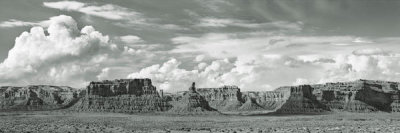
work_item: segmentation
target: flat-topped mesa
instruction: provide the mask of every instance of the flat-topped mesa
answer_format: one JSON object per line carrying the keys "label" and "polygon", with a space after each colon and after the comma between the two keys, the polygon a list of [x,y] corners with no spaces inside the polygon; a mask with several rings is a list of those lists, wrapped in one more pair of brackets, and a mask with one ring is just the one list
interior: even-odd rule
{"label": "flat-topped mesa", "polygon": [[88,85],[87,90],[87,94],[90,95],[96,95],[105,97],[123,95],[133,95],[137,96],[146,95],[158,95],[158,93],[156,89],[157,88],[152,85],[152,83],[150,79],[119,79],[115,80],[105,80],[101,82],[92,82]]}
{"label": "flat-topped mesa", "polygon": [[196,89],[198,93],[205,97],[207,101],[220,100],[236,100],[243,101],[242,98],[240,90],[240,88],[236,86],[228,86],[227,85],[217,88],[198,88]]}
{"label": "flat-topped mesa", "polygon": [[359,80],[348,82],[340,82],[320,84],[311,85],[313,88],[325,90],[335,90],[350,91],[354,91],[364,89],[363,86],[367,86],[365,85],[371,86],[375,86],[376,89],[381,91],[390,92],[396,91],[400,89],[400,83],[398,82],[385,81],[375,80],[371,80],[359,79]]}
{"label": "flat-topped mesa", "polygon": [[314,89],[313,93],[317,98],[317,100],[326,105],[330,108],[334,110],[356,112],[371,112],[375,111],[396,112],[399,110],[398,104],[399,88],[399,83],[397,82],[382,81],[372,80],[365,80],[362,79],[351,82],[346,82],[328,83],[320,85],[311,85]]}
{"label": "flat-topped mesa", "polygon": [[101,82],[92,82],[88,85],[87,90],[87,95],[83,98],[75,105],[73,109],[79,111],[111,112],[131,113],[148,112],[166,111],[171,107],[165,99],[159,95],[157,91],[155,86],[153,86],[150,79],[119,79],[115,80],[105,80]]}

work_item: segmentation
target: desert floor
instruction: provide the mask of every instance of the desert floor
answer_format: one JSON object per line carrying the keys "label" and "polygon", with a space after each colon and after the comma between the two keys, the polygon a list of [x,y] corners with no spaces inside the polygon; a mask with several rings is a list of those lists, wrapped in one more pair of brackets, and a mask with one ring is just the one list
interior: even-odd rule
{"label": "desert floor", "polygon": [[378,113],[347,113],[320,115],[293,115],[271,116],[237,116],[215,115],[209,116],[205,115],[193,116],[159,115],[161,114],[144,114],[138,115],[130,114],[108,113],[70,113],[56,111],[58,112],[4,112],[0,113],[0,133],[3,132],[7,133],[12,132],[69,132],[200,132],[285,132],[379,132],[400,132],[400,114]]}

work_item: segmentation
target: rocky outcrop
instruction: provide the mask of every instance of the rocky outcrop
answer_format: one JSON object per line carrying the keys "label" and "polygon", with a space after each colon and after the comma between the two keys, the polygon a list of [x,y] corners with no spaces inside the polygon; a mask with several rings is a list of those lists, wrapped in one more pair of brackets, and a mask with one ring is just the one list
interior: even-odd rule
{"label": "rocky outcrop", "polygon": [[109,80],[105,80],[101,82],[91,82],[87,88],[87,91],[88,95],[94,95],[104,97],[109,97],[123,95],[133,95],[138,96],[147,95],[145,96],[154,95],[158,96],[158,93],[156,89],[157,88],[152,85],[152,83],[150,79],[118,79],[113,81]]}
{"label": "rocky outcrop", "polygon": [[400,112],[400,93],[399,89],[400,83],[396,82],[365,80],[359,80],[351,82],[342,82],[310,85],[288,86],[280,87],[273,91],[265,91],[241,92],[239,87],[235,86],[224,86],[216,88],[196,88],[193,83],[189,90],[174,94],[159,92],[149,79],[121,79],[117,80],[107,80],[99,82],[91,82],[87,87],[85,91],[81,92],[69,87],[41,85],[35,85],[23,87],[10,87],[6,86],[0,88],[0,111],[19,110],[45,110],[62,109],[71,107],[70,110],[81,111],[117,112],[130,113],[157,112],[164,112],[182,114],[191,114],[195,113],[206,114],[217,114],[220,112],[228,114],[258,114],[263,113],[298,114],[330,112],[375,112],[379,111],[386,112]]}
{"label": "rocky outcrop", "polygon": [[[245,97],[250,97],[253,101],[264,109],[267,110],[274,110],[280,107],[287,99],[289,95],[279,91],[262,91],[258,92],[243,92]],[[247,103],[247,100],[246,101]]]}
{"label": "rocky outcrop", "polygon": [[197,91],[209,102],[210,106],[222,112],[232,112],[253,111],[259,113],[271,112],[275,113],[294,114],[333,112],[340,112],[344,111],[349,112],[374,112],[378,111],[391,112],[400,112],[399,87],[399,83],[397,82],[378,81],[370,80],[359,80],[351,82],[343,82],[320,84],[310,85],[288,86],[280,87],[274,91],[246,92],[241,92],[238,87],[227,86],[218,88],[202,88]]}
{"label": "rocky outcrop", "polygon": [[25,110],[50,110],[66,108],[70,106],[75,103],[78,99],[79,95],[79,91],[73,88],[64,86],[60,86],[38,85],[32,85],[23,87],[18,87],[6,86],[0,87],[0,111]]}
{"label": "rocky outcrop", "polygon": [[180,100],[173,103],[173,108],[170,110],[169,111],[170,113],[185,114],[208,114],[213,113],[211,114],[216,114],[218,113],[216,109],[212,108],[204,97],[197,92],[195,87],[195,83],[193,83],[188,92],[185,93]]}
{"label": "rocky outcrop", "polygon": [[81,111],[109,112],[137,113],[165,111],[172,107],[157,91],[153,85],[150,79],[121,79],[112,81],[107,80],[100,82],[91,82],[87,88],[87,92],[86,96],[81,99],[73,108],[74,110]]}
{"label": "rocky outcrop", "polygon": [[299,85],[301,86],[284,87],[278,88],[277,92],[278,91],[283,92],[289,92],[289,96],[287,100],[279,107],[277,109],[274,113],[294,114],[315,113],[324,112],[330,110],[325,105],[320,103],[312,93],[313,89],[310,85]]}
{"label": "rocky outcrop", "polygon": [[198,88],[197,91],[199,94],[203,96],[210,105],[211,107],[223,112],[226,111],[235,111],[237,110],[243,105],[244,101],[242,98],[242,94],[237,86],[222,86],[224,87],[214,88]]}
{"label": "rocky outcrop", "polygon": [[399,94],[399,83],[395,82],[380,81],[368,80],[359,80],[352,82],[347,82],[329,83],[321,85],[314,85],[311,87],[315,88],[314,94],[317,98],[317,100],[324,104],[329,108],[336,111],[362,112],[370,112],[379,111],[390,112],[398,110],[397,106]]}

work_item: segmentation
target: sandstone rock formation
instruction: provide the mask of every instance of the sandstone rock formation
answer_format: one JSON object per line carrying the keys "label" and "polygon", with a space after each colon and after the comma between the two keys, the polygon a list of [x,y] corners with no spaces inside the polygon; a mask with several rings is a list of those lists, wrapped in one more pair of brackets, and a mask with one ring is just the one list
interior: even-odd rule
{"label": "sandstone rock formation", "polygon": [[320,84],[311,85],[289,86],[280,87],[274,91],[244,92],[240,92],[239,87],[226,86],[218,88],[201,88],[196,90],[209,102],[210,106],[222,112],[233,112],[250,111],[259,112],[259,110],[263,110],[266,112],[297,114],[310,113],[333,112],[340,112],[344,111],[349,112],[374,112],[378,111],[391,112],[399,112],[400,110],[399,87],[400,83],[394,82],[367,80],[357,80],[357,81]]}
{"label": "sandstone rock formation", "polygon": [[238,111],[251,111],[266,110],[261,106],[249,96],[245,99],[247,99],[245,103],[239,108],[238,107]]}
{"label": "sandstone rock formation", "polygon": [[152,112],[165,111],[172,107],[168,103],[164,98],[160,96],[156,89],[152,84],[151,79],[122,79],[111,81],[107,80],[100,82],[92,82],[88,85],[87,89],[87,93],[85,97],[81,98],[79,102],[73,107],[74,110],[81,111],[119,112],[129,113]]}
{"label": "sandstone rock formation", "polygon": [[76,111],[94,111],[117,112],[132,113],[155,112],[163,112],[183,114],[191,113],[210,114],[217,114],[220,112],[230,114],[274,113],[293,114],[332,112],[400,112],[400,82],[395,82],[368,80],[360,80],[349,82],[342,82],[310,85],[288,86],[280,87],[273,91],[241,92],[239,87],[235,86],[224,86],[216,88],[196,88],[194,84],[186,91],[174,94],[159,92],[149,79],[120,79],[118,80],[107,80],[100,82],[91,82],[84,92],[68,87],[43,85],[35,85],[23,87],[0,87],[0,111],[19,110],[48,110],[69,108]]}
{"label": "sandstone rock formation", "polygon": [[278,91],[283,92],[289,92],[289,96],[287,100],[274,112],[277,113],[286,113],[295,114],[312,113],[316,113],[328,111],[330,110],[325,105],[320,103],[312,93],[313,89],[310,85],[299,85],[301,86],[284,87],[278,88],[277,92]]}
{"label": "sandstone rock formation", "polygon": [[216,114],[217,112],[217,110],[211,107],[204,97],[197,92],[195,87],[195,83],[193,83],[188,92],[185,93],[180,100],[173,103],[173,108],[170,110],[169,111],[170,113],[187,114],[191,114],[195,113],[196,114],[200,113],[201,114],[205,113],[207,114],[212,113]]}
{"label": "sandstone rock formation", "polygon": [[73,88],[64,86],[60,86],[38,85],[31,85],[23,87],[18,87],[6,86],[0,87],[0,111],[24,110],[51,110],[65,108],[69,107],[77,101],[79,93],[79,91]]}
{"label": "sandstone rock formation", "polygon": [[360,112],[370,112],[379,111],[390,112],[398,110],[398,106],[397,106],[399,94],[399,83],[395,82],[380,81],[368,80],[356,80],[358,81],[350,82],[329,83],[322,85],[311,85],[316,90],[312,93],[317,97],[317,100],[324,104],[328,107],[333,110],[339,111]]}
{"label": "sandstone rock formation", "polygon": [[216,88],[198,88],[197,91],[199,94],[203,96],[210,105],[211,107],[223,112],[224,111],[235,111],[237,110],[243,105],[244,101],[242,98],[242,94],[237,86],[222,86],[224,87]]}
{"label": "sandstone rock formation", "polygon": [[285,94],[283,92],[277,91],[260,91],[258,92],[243,92],[243,95],[247,97],[249,97],[256,103],[264,109],[267,110],[274,110],[278,108],[284,103],[285,103],[289,96],[289,93]]}

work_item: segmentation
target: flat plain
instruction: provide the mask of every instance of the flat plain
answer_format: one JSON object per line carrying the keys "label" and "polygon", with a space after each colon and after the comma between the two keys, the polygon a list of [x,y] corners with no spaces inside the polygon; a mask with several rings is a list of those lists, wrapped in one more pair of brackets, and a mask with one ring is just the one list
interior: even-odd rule
{"label": "flat plain", "polygon": [[400,114],[396,113],[341,113],[318,115],[286,115],[274,116],[270,115],[258,116],[211,115],[176,115],[154,114],[136,114],[104,113],[82,113],[55,111],[41,111],[37,112],[4,112],[0,113],[0,132],[29,132],[33,133],[54,132],[119,132],[197,132],[238,132],[297,132],[295,133],[309,132],[396,132],[400,131]]}

